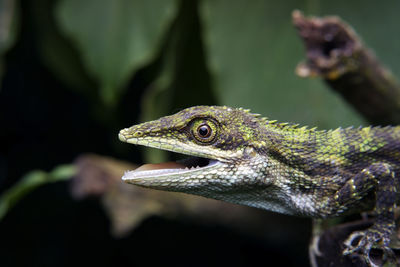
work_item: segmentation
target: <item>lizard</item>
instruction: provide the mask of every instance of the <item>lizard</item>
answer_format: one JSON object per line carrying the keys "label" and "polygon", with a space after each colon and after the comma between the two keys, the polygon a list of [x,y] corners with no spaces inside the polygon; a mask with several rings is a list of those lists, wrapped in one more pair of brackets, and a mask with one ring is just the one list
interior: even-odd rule
{"label": "lizard", "polygon": [[242,108],[234,108],[223,106],[195,106],[183,110],[173,115],[163,117],[157,120],[146,122],[119,131],[119,139],[124,142],[180,153],[189,156],[181,161],[155,164],[146,164],[134,171],[127,171],[122,178],[125,182],[143,187],[161,190],[187,193],[286,214],[322,219],[373,210],[376,215],[374,223],[368,229],[352,232],[344,243],[343,255],[357,254],[362,256],[368,266],[375,266],[369,255],[371,248],[376,247],[383,249],[383,261],[394,260],[394,254],[389,245],[395,226],[394,212],[398,196],[400,161],[400,126],[341,128],[330,130],[320,130],[268,119]]}

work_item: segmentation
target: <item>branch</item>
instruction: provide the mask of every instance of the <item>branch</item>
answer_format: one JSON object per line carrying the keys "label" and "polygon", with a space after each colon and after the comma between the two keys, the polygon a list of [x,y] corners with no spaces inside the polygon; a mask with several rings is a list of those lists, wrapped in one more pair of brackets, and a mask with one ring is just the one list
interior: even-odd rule
{"label": "branch", "polygon": [[[356,254],[345,256],[342,254],[344,247],[343,243],[344,243],[351,233],[368,228],[372,225],[373,220],[369,219],[364,219],[362,220],[354,221],[341,224],[330,227],[324,230],[318,235],[314,237],[310,247],[310,258],[313,267],[322,266],[340,266],[344,267],[357,266],[368,266],[360,255]],[[373,262],[378,266],[382,266],[382,256],[383,258],[382,250],[373,248],[370,253],[370,256]],[[398,261],[399,261],[400,253],[398,241],[395,237],[390,246],[395,254]]]}
{"label": "branch", "polygon": [[305,62],[300,63],[297,67],[296,74],[302,77],[322,77],[329,86],[339,93],[352,105],[373,125],[377,125],[400,124],[400,85],[389,70],[380,63],[372,51],[365,46],[352,28],[337,17],[331,16],[332,17],[316,18],[318,17],[305,18],[299,10],[292,13],[293,22],[297,30],[305,45],[307,58]]}

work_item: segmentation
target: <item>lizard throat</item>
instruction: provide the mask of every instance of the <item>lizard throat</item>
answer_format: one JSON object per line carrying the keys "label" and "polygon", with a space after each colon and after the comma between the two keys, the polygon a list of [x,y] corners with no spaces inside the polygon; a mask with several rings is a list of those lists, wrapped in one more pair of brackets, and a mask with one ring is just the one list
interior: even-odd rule
{"label": "lizard throat", "polygon": [[169,162],[154,164],[145,164],[136,169],[132,171],[127,171],[122,178],[126,182],[148,178],[164,178],[173,175],[188,175],[189,173],[203,171],[216,165],[220,163],[219,161],[205,158],[197,157],[190,157],[185,159],[174,162]]}

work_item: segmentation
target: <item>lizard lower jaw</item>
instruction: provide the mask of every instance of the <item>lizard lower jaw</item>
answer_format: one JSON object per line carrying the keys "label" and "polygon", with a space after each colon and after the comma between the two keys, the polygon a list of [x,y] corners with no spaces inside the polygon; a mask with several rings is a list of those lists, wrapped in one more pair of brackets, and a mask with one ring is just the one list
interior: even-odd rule
{"label": "lizard lower jaw", "polygon": [[195,157],[191,157],[177,162],[170,162],[155,164],[146,164],[142,166],[135,170],[126,172],[122,178],[125,182],[132,183],[138,182],[143,179],[164,178],[175,175],[186,175],[191,172],[203,171],[204,169],[212,167],[215,165],[220,163],[220,161],[203,158]]}

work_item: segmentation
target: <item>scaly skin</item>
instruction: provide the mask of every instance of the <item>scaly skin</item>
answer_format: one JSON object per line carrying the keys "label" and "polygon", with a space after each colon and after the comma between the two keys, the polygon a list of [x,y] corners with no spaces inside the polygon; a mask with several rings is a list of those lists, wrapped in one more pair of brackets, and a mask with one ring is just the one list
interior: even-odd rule
{"label": "scaly skin", "polygon": [[[321,131],[284,123],[279,123],[251,114],[248,110],[214,106],[198,106],[183,110],[176,114],[121,130],[119,136],[122,141],[171,151],[196,157],[191,160],[185,161],[167,166],[162,164],[143,167],[150,169],[127,172],[123,178],[128,183],[155,189],[188,193],[264,209],[286,214],[305,216],[315,218],[325,218],[371,210],[376,212],[376,222],[367,230],[353,233],[345,243],[346,248],[343,254],[360,253],[365,259],[367,264],[374,265],[369,256],[370,247],[379,247],[383,249],[386,259],[394,260],[392,252],[389,247],[390,237],[395,227],[394,218],[394,210],[396,203],[400,162],[400,127],[375,127],[338,129],[326,131]],[[182,169],[198,163],[200,167],[189,169]],[[155,166],[159,170],[152,170]]]}

